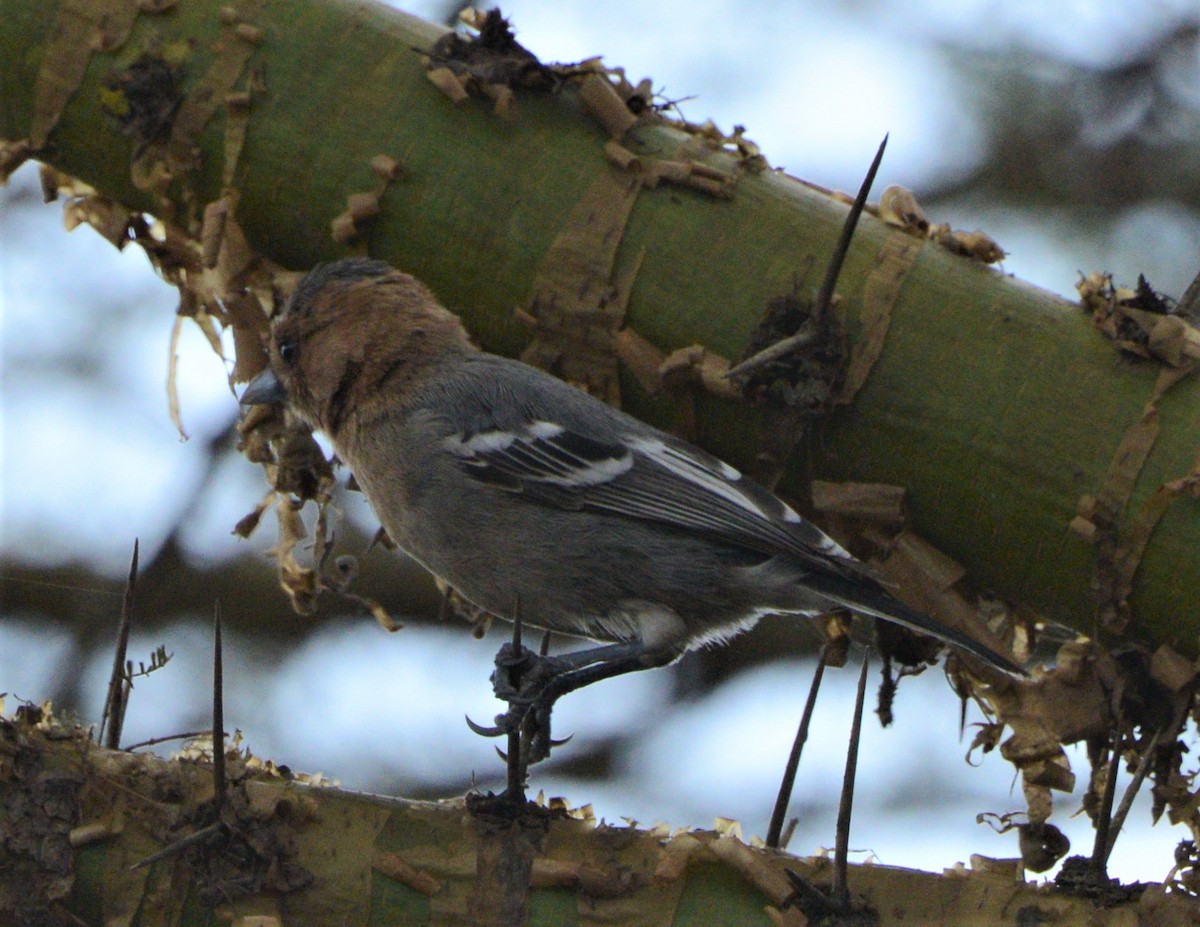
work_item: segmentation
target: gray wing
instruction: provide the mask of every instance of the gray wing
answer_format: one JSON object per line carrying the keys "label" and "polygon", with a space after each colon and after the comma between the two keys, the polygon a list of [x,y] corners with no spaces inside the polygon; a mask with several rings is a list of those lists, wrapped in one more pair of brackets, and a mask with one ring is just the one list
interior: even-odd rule
{"label": "gray wing", "polygon": [[809,571],[803,584],[833,602],[937,636],[1010,673],[1025,675],[1011,659],[907,606],[880,587],[870,570],[766,489],[741,475],[736,469],[697,448],[654,429],[542,373],[489,355],[475,355],[461,379],[441,386],[434,416],[440,422],[437,439],[469,478],[527,498],[531,503],[570,510],[587,510],[657,524],[765,555],[790,557]]}
{"label": "gray wing", "polygon": [[486,429],[449,436],[444,445],[471,478],[527,497],[541,504],[567,509],[584,509],[656,523],[770,555],[787,554],[812,565],[849,576],[863,576],[865,569],[837,544],[767,490],[742,476],[736,469],[695,447],[644,427],[609,440],[593,437],[554,421],[533,419],[514,427]]}

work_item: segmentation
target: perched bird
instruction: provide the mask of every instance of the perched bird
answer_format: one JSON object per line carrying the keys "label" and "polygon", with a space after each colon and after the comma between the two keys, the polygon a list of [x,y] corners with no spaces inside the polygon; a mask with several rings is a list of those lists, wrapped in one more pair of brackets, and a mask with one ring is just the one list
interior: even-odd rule
{"label": "perched bird", "polygon": [[271,326],[269,367],[247,387],[242,404],[284,402],[307,423],[328,435],[394,542],[450,586],[485,611],[536,627],[609,644],[559,659],[555,695],[618,673],[669,663],[691,648],[728,638],[772,613],[812,615],[843,607],[929,634],[1009,673],[1023,673],[1011,659],[901,603],[878,583],[868,568],[770,492],[703,450],[664,433],[533,367],[475,349],[461,323],[422,283],[378,260],[350,259],[320,266],[305,276]]}

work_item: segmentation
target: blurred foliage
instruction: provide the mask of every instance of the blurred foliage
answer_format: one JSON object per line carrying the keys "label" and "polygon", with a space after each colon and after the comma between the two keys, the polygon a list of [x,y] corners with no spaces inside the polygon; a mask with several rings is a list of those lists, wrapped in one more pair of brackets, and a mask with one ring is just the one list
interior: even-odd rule
{"label": "blurred foliage", "polygon": [[1132,50],[1129,58],[1117,66],[1092,68],[1027,52],[984,52],[951,47],[945,49],[953,81],[966,89],[987,128],[987,157],[976,170],[925,193],[931,203],[964,194],[1005,207],[1029,211],[1049,207],[1077,210],[1084,221],[1098,209],[1120,209],[1145,199],[1174,200],[1193,208],[1200,198],[1200,26],[1189,26],[1178,29],[1167,41]]}

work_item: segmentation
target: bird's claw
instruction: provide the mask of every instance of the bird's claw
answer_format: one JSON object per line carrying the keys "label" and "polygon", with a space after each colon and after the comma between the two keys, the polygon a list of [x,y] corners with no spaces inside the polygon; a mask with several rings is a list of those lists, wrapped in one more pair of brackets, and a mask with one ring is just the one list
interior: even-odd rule
{"label": "bird's claw", "polygon": [[500,714],[496,719],[498,723],[496,726],[490,727],[479,724],[475,722],[468,716],[464,716],[468,727],[475,733],[481,736],[488,737],[498,737],[508,733],[508,728],[500,723],[506,716]]}
{"label": "bird's claw", "polygon": [[[556,739],[550,735],[550,717],[555,698],[546,691],[554,679],[567,669],[556,658],[536,652],[515,641],[503,644],[495,658],[492,679],[495,697],[508,703],[508,711],[496,716],[494,727],[478,724],[468,717],[466,721],[470,729],[481,736],[490,737],[519,734],[521,763],[524,767],[548,758],[552,749],[570,741],[571,737]],[[505,759],[510,753],[498,750]]]}
{"label": "bird's claw", "polygon": [[[574,733],[566,737],[557,739],[552,738],[548,738],[547,742],[550,748],[555,748],[560,747],[570,742],[574,737]],[[509,754],[497,746],[494,749],[501,760],[507,763],[509,759]],[[531,761],[527,751],[524,747],[524,740],[522,751],[526,765]],[[548,756],[548,750],[544,756],[538,757],[539,760]]]}
{"label": "bird's claw", "polygon": [[552,749],[569,741],[573,735],[558,741],[551,736],[551,712],[554,702],[552,698],[545,697],[545,692],[542,696],[535,700],[526,713],[522,725],[522,750],[526,757],[528,763],[536,763],[548,758]]}

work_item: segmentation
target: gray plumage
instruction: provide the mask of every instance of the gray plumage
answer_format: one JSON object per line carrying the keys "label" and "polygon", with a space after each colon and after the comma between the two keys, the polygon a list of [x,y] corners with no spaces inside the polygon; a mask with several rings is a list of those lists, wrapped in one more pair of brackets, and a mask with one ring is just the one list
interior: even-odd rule
{"label": "gray plumage", "polygon": [[407,552],[480,608],[510,619],[518,609],[526,624],[603,641],[639,644],[649,664],[666,662],[693,647],[738,633],[768,613],[814,614],[842,606],[928,633],[1010,673],[1022,672],[1010,659],[898,601],[861,563],[768,491],[717,459],[525,364],[474,350],[458,322],[416,281],[379,262],[352,260],[322,267],[306,277],[273,328],[271,384],[252,383],[243,401],[266,401],[282,392],[302,416],[330,433],[339,456],[349,465],[388,533]]}
{"label": "gray plumage", "polygon": [[996,663],[990,650],[910,609],[886,593],[862,564],[768,491],[710,455],[649,426],[532,367],[493,355],[465,352],[441,368],[406,404],[381,417],[343,452],[391,537],[407,552],[481,608],[510,619],[519,601],[522,620],[533,626],[611,642],[639,640],[680,653],[699,644],[727,638],[772,612],[812,614],[844,606],[931,634]]}

